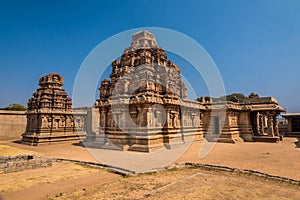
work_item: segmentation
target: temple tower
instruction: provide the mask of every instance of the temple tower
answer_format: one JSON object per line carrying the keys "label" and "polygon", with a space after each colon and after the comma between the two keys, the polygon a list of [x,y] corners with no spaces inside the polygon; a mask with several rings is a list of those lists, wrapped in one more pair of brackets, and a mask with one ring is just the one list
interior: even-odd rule
{"label": "temple tower", "polygon": [[200,114],[198,102],[188,100],[185,85],[181,78],[180,67],[176,65],[168,59],[164,50],[158,46],[154,35],[147,31],[143,30],[133,35],[131,45],[124,50],[120,61],[116,60],[111,63],[112,71],[110,75],[110,80],[105,79],[101,82],[100,91],[100,98],[96,103],[100,113],[100,133],[106,138],[105,141],[110,142],[121,148],[125,148],[130,150],[150,152],[154,149],[162,147],[170,148],[174,144],[184,143],[187,139],[184,132],[189,132],[188,138],[197,135],[201,135],[198,131]]}
{"label": "temple tower", "polygon": [[48,144],[55,142],[80,139],[80,137],[85,135],[84,127],[85,113],[74,113],[72,110],[72,101],[71,99],[63,88],[64,80],[62,76],[56,73],[51,73],[51,74],[44,76],[39,79],[39,84],[40,88],[33,94],[33,98],[30,98],[28,102],[27,117],[27,123],[26,132],[22,136],[22,142],[26,144],[35,145],[42,143]]}

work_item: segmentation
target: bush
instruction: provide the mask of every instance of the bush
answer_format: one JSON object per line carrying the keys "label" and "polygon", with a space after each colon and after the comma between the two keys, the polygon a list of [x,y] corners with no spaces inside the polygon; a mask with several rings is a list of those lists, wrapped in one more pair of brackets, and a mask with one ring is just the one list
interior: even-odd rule
{"label": "bush", "polygon": [[25,111],[27,109],[24,105],[20,104],[10,104],[8,107],[4,108],[3,109],[3,110],[7,110],[20,111]]}

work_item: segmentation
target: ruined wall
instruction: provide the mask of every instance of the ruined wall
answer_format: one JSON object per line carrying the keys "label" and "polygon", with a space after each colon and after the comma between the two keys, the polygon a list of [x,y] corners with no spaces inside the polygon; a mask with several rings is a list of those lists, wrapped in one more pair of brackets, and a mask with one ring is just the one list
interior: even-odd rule
{"label": "ruined wall", "polygon": [[52,165],[52,160],[48,158],[42,158],[38,156],[34,155],[18,155],[14,156],[4,156],[0,157],[0,174],[14,172],[21,171],[27,169],[34,169],[43,167],[47,167]]}
{"label": "ruined wall", "polygon": [[21,134],[23,134],[25,132],[26,128],[26,116],[25,111],[14,111],[0,110],[0,140],[4,140],[21,139]]}

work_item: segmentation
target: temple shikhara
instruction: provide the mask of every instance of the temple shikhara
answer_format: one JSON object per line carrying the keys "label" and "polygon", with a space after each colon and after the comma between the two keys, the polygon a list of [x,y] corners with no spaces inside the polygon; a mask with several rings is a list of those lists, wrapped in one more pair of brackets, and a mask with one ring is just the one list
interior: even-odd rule
{"label": "temple shikhara", "polygon": [[104,79],[100,86],[100,97],[96,102],[94,108],[98,114],[98,130],[89,132],[91,124],[86,120],[90,112],[83,114],[75,114],[71,107],[71,100],[62,88],[63,78],[57,74],[52,74],[42,77],[39,84],[41,86],[29,101],[27,118],[28,120],[26,132],[23,136],[23,141],[32,144],[50,140],[67,140],[76,138],[77,130],[80,136],[88,135],[84,141],[87,144],[102,148],[116,147],[122,150],[149,152],[161,148],[172,148],[178,145],[197,140],[203,140],[223,142],[278,142],[281,138],[278,133],[277,115],[284,110],[273,97],[260,97],[256,94],[252,93],[242,101],[235,99],[229,101],[215,102],[210,98],[200,98],[201,101],[189,100],[187,96],[187,90],[181,76],[180,67],[170,60],[164,50],[157,44],[155,36],[147,31],[143,30],[133,35],[130,46],[124,50],[120,60],[112,61],[110,79]]}
{"label": "temple shikhara", "polygon": [[102,132],[106,142],[108,140],[117,146],[131,150],[142,151],[147,151],[164,146],[169,148],[174,144],[179,144],[195,136],[200,139],[203,135],[199,132],[200,116],[199,103],[187,99],[186,88],[184,83],[181,78],[180,68],[167,58],[165,51],[157,45],[155,36],[146,31],[142,31],[132,36],[132,43],[124,52],[120,61],[116,60],[112,62],[112,72],[110,76],[110,81],[106,79],[102,81],[100,89],[100,97],[95,106],[99,108],[100,116],[100,135]]}
{"label": "temple shikhara", "polygon": [[76,113],[72,111],[72,100],[68,96],[65,90],[61,87],[64,83],[64,78],[60,75],[52,72],[51,74],[41,77],[39,83],[40,88],[33,94],[33,98],[30,98],[28,102],[27,115],[27,123],[26,132],[22,136],[22,142],[26,144],[35,145],[46,143],[51,143],[72,140],[78,140],[80,137],[85,136],[84,124],[85,120],[85,113]]}

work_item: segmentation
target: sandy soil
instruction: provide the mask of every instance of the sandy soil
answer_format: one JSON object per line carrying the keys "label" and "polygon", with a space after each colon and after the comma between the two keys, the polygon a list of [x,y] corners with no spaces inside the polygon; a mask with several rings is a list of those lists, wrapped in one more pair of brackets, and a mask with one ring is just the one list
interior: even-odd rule
{"label": "sandy soil", "polygon": [[19,148],[12,147],[7,145],[1,145],[0,143],[0,156],[12,156],[22,154],[35,154],[40,155],[40,153],[35,151],[26,150]]}
{"label": "sandy soil", "polygon": [[[8,199],[118,199],[137,199],[141,198],[158,199],[196,199],[200,197],[205,199],[297,199],[300,195],[300,187],[285,183],[267,180],[251,176],[239,175],[225,172],[207,171],[199,169],[186,169],[162,171],[154,174],[145,174],[126,178],[97,169],[85,167],[73,164],[61,163],[56,163],[51,167],[17,172],[1,175],[0,184],[0,192],[3,198]],[[267,143],[244,143],[232,144],[218,143],[208,156],[202,159],[199,158],[199,153],[202,143],[198,142],[194,143],[176,162],[196,162],[230,166],[245,169],[250,169],[300,180],[300,152],[299,143],[296,138],[285,138],[284,141],[277,144]],[[86,161],[99,162],[84,148],[75,144],[67,143],[48,146],[28,146],[19,144],[14,142],[7,141],[5,142],[0,142],[1,148],[12,154],[23,152],[32,152],[47,157],[54,157],[67,158]]]}
{"label": "sandy soil", "polygon": [[79,160],[85,161],[98,162],[98,160],[93,157],[87,150],[77,143],[73,143],[69,142],[51,145],[44,145],[34,146],[24,145],[17,142],[11,141],[0,141],[0,145],[5,145],[16,148],[25,150],[27,151],[38,152],[38,154],[45,157],[60,158],[65,158]]}
{"label": "sandy soil", "polygon": [[[189,149],[179,158],[174,162],[192,162],[222,165],[244,169],[249,169],[263,172],[274,175],[277,175],[289,178],[300,180],[300,146],[297,138],[284,138],[284,141],[277,143],[239,143],[235,144],[221,143],[217,143],[211,152],[203,159],[199,158],[199,151],[203,142],[194,142]],[[75,143],[66,143],[53,145],[37,146],[28,146],[9,141],[3,142],[3,140],[0,144],[2,144],[17,148],[38,152],[41,155],[47,157],[66,158],[87,161],[100,162],[92,156],[85,148]]]}
{"label": "sandy soil", "polygon": [[[57,191],[62,191],[53,196],[48,196],[49,199],[229,199],[298,199],[300,192],[299,186],[291,185],[275,181],[266,180],[251,176],[238,175],[233,173],[224,172],[208,171],[194,168],[190,169],[182,169],[161,171],[157,173],[126,177],[120,177],[106,181],[101,180],[93,185],[80,187],[74,191],[63,192],[64,187]],[[39,186],[35,189],[45,192],[45,188]],[[73,179],[71,183],[78,182]],[[65,183],[70,183],[70,181]]]}
{"label": "sandy soil", "polygon": [[284,141],[277,143],[239,143],[235,144],[217,143],[213,150],[212,150],[208,156],[202,159],[199,158],[199,151],[201,147],[201,142],[194,143],[190,148],[182,157],[177,160],[177,162],[187,162],[185,161],[211,164],[228,166],[243,169],[250,169],[260,171],[266,173],[295,179],[300,181],[300,149],[297,145],[298,139],[296,138],[284,138]]}
{"label": "sandy soil", "polygon": [[93,168],[84,167],[80,165],[68,163],[55,163],[50,167],[30,170],[26,170],[21,172],[17,172],[5,174],[1,174],[0,185],[0,193],[3,199],[20,199],[27,200],[38,199],[46,199],[49,197],[53,197],[58,196],[62,193],[67,192],[71,192],[75,190],[81,190],[86,187],[91,186],[95,184],[99,184],[113,180],[120,177],[116,174],[112,174],[106,171]]}

